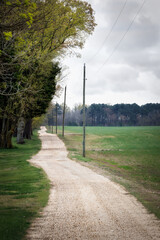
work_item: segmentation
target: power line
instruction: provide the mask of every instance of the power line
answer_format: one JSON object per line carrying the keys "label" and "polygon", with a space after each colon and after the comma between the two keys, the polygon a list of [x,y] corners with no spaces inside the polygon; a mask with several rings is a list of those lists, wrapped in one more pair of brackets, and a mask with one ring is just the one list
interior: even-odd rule
{"label": "power line", "polygon": [[95,58],[103,47],[105,43],[109,38],[114,28],[123,12],[124,9],[126,5],[128,0],[126,0],[121,9],[119,13],[112,26],[109,32],[105,38],[102,44],[97,51],[93,56],[87,63],[90,63],[88,62],[92,61],[93,58]]}
{"label": "power line", "polygon": [[113,50],[106,60],[98,70],[96,73],[98,73],[103,67],[110,59],[114,53],[118,48],[125,37],[134,23],[136,18],[142,9],[144,5],[147,0],[144,0],[141,5],[133,19],[128,27],[126,31],[121,38],[118,43]]}

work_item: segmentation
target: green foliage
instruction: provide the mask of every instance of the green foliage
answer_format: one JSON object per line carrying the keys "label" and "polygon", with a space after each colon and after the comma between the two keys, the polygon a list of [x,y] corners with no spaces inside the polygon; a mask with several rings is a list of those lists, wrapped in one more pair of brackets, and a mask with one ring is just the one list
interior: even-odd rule
{"label": "green foliage", "polygon": [[6,40],[8,41],[9,40],[12,38],[12,32],[3,32],[4,35]]}
{"label": "green foliage", "polygon": [[[160,185],[160,127],[86,127],[86,160],[90,159],[91,163],[95,164],[104,170],[106,174],[111,173],[112,179],[119,182],[126,187],[128,191],[135,195],[146,207],[158,217],[160,218],[159,200],[160,201],[159,195]],[[65,127],[65,138],[63,138],[69,152],[69,156],[73,159],[77,156],[76,159],[83,160],[83,157],[79,158],[82,154],[82,127]],[[73,134],[67,134],[68,132]]]}
{"label": "green foliage", "polygon": [[[37,57],[43,58],[45,54],[45,59],[52,59],[59,54],[64,53],[68,48],[82,47],[86,38],[85,34],[90,34],[93,32],[95,25],[94,13],[90,5],[86,2],[76,0],[69,1],[35,1],[30,0],[24,1],[16,1],[8,0],[7,2],[3,2],[1,9],[2,16],[0,19],[1,24],[1,28],[3,32],[7,31],[14,32],[14,37],[16,41],[16,48],[24,54],[28,53],[28,58]],[[26,40],[19,42],[20,37]]]}
{"label": "green foliage", "polygon": [[37,153],[40,149],[41,145],[36,133],[31,141],[26,140],[26,144],[22,145],[17,145],[14,140],[14,148],[10,150],[5,149],[0,151],[0,216],[1,214],[0,223],[0,235],[2,240],[10,240],[8,239],[18,240],[23,238],[26,230],[33,217],[37,216],[37,214],[41,208],[45,206],[48,200],[49,190],[49,182],[46,177],[43,171],[30,165],[27,161],[32,155]]}
{"label": "green foliage", "polygon": [[[50,62],[48,62],[44,64],[38,64],[36,72],[35,72],[33,77],[34,81],[32,87],[33,92],[25,92],[25,94],[21,103],[22,109],[24,106],[25,112],[24,117],[31,117],[31,118],[40,116],[45,113],[45,112],[49,105],[56,90],[56,76],[60,71],[60,67],[59,69],[58,64],[54,64],[54,65]],[[30,76],[30,72],[27,72],[28,70],[25,73],[27,77],[28,73]]]}
{"label": "green foliage", "polygon": [[[64,55],[72,49],[83,46],[87,35],[93,32],[95,25],[94,14],[90,5],[86,2],[78,0],[70,1],[66,0],[62,1],[56,0],[41,1],[27,0],[3,0],[1,4],[0,15],[0,70],[0,125],[3,121],[3,116],[12,123],[14,123],[14,128],[19,117],[33,118],[44,114],[51,100],[55,93],[56,87],[56,77],[60,70],[57,63],[52,64],[54,58]],[[2,126],[0,126],[0,140],[7,139],[2,130]],[[11,128],[7,128],[5,135],[9,132],[11,138]]]}
{"label": "green foliage", "polygon": [[42,115],[39,117],[34,117],[32,121],[32,128],[35,129],[39,129],[42,124],[43,120],[44,122],[45,116],[46,115]]}
{"label": "green foliage", "polygon": [[[149,103],[151,104],[147,104],[140,106],[136,104],[116,104],[112,106],[113,105],[103,104],[91,104],[90,106],[86,106],[86,125],[91,126],[159,126],[160,124],[160,104],[158,103]],[[81,126],[82,124],[82,117],[83,109],[81,105],[77,106],[79,107],[76,107],[72,110],[68,110],[66,113],[66,125],[70,126],[78,125],[76,126]]]}

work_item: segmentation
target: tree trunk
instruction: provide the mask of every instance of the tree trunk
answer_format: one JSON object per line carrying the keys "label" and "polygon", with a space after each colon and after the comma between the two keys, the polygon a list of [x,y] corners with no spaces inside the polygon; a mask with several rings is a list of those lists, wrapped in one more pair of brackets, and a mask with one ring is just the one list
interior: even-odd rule
{"label": "tree trunk", "polygon": [[13,136],[14,137],[16,138],[17,136],[17,126],[14,131]]}
{"label": "tree trunk", "polygon": [[21,117],[21,119],[20,117],[18,121],[17,132],[17,143],[19,144],[23,144],[24,142],[24,137],[23,137],[25,125],[25,121],[23,117]]}
{"label": "tree trunk", "polygon": [[0,119],[0,148],[12,148],[12,138],[14,131],[14,127],[15,129],[14,123],[10,120],[4,117],[3,119]]}
{"label": "tree trunk", "polygon": [[26,124],[25,122],[24,136],[23,134],[24,138],[29,139],[31,139],[32,131],[32,119],[27,119]]}

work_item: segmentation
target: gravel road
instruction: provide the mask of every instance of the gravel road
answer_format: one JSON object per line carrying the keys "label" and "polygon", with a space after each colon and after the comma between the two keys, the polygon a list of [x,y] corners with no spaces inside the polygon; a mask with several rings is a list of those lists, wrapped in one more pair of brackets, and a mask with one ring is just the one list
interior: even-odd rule
{"label": "gravel road", "polygon": [[160,222],[152,215],[147,213],[145,209],[134,197],[129,195],[122,187],[114,183],[107,178],[96,173],[90,169],[75,162],[67,158],[67,151],[62,141],[55,135],[44,132],[46,127],[42,127],[40,133],[40,137],[42,141],[42,150],[32,158],[31,162],[43,168],[47,174],[52,184],[49,201],[47,206],[43,210],[40,217],[36,219],[31,226],[27,234],[27,239],[46,240],[123,240],[143,240],[160,239]]}

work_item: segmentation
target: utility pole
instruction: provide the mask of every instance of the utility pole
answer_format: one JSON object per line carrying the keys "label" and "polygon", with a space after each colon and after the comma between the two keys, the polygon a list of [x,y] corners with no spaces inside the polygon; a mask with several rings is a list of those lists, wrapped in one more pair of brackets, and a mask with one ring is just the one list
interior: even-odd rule
{"label": "utility pole", "polygon": [[56,135],[57,133],[57,102],[56,104]]}
{"label": "utility pole", "polygon": [[52,109],[52,135],[53,133],[53,107]]}
{"label": "utility pole", "polygon": [[85,119],[85,88],[86,74],[86,67],[84,63],[84,67],[83,80],[83,157],[85,157],[85,124],[86,126]]}
{"label": "utility pole", "polygon": [[65,118],[65,114],[66,100],[66,86],[65,88],[64,99],[64,103],[63,116],[63,120],[62,133],[63,138],[64,136],[64,126]]}

